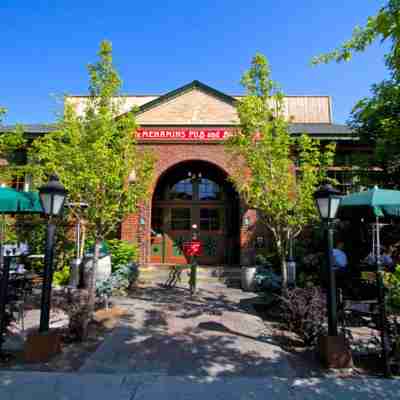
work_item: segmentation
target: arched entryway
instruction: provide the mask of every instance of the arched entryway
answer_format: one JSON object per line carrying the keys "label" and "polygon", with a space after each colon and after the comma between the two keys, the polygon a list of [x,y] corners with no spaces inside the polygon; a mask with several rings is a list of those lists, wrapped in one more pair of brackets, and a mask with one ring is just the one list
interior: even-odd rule
{"label": "arched entryway", "polygon": [[185,241],[190,240],[192,224],[196,224],[199,228],[200,237],[204,247],[203,255],[199,259],[199,263],[203,265],[231,265],[238,264],[240,255],[239,246],[239,197],[229,181],[225,172],[214,164],[208,162],[195,160],[180,163],[167,170],[160,178],[153,194],[151,216],[151,262],[166,264],[186,264],[189,260],[183,255],[182,246]]}

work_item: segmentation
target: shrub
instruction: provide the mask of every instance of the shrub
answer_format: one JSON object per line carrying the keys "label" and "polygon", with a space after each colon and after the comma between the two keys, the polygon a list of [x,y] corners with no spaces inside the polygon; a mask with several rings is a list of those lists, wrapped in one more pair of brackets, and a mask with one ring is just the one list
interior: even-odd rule
{"label": "shrub", "polygon": [[267,259],[266,258],[263,254],[257,254],[255,258],[255,264],[258,265],[265,265],[267,263]]}
{"label": "shrub", "polygon": [[278,291],[281,289],[282,284],[282,280],[281,276],[277,274],[270,268],[264,268],[257,271],[255,277],[256,285],[259,290]]}
{"label": "shrub", "polygon": [[325,297],[320,288],[316,287],[310,288],[297,288],[284,290],[280,298],[281,302],[282,316],[287,329],[297,334],[303,342],[305,346],[310,346],[314,344],[318,336],[325,331],[324,325],[326,320],[326,304]]}
{"label": "shrub", "polygon": [[116,239],[112,239],[107,241],[107,245],[111,256],[113,271],[115,271],[119,265],[126,265],[135,262],[137,259],[137,249],[136,245],[123,240]]}
{"label": "shrub", "polygon": [[388,293],[386,298],[388,304],[391,308],[396,310],[400,310],[400,265],[397,265],[393,273],[385,273],[385,279],[384,277],[385,285],[388,289]]}
{"label": "shrub", "polygon": [[57,286],[64,286],[68,284],[69,283],[70,275],[70,267],[66,265],[61,269],[56,271],[55,271],[53,275],[53,284]]}
{"label": "shrub", "polygon": [[90,319],[89,312],[87,305],[88,301],[88,292],[85,290],[65,290],[62,296],[52,296],[52,307],[57,307],[62,309],[69,317],[68,334],[65,339],[69,341],[81,341],[85,339],[87,331],[86,329]]}
{"label": "shrub", "polygon": [[107,298],[113,295],[126,295],[129,288],[132,284],[138,277],[138,265],[132,263],[124,265],[118,265],[115,270],[107,280],[96,283],[96,293],[98,297]]}

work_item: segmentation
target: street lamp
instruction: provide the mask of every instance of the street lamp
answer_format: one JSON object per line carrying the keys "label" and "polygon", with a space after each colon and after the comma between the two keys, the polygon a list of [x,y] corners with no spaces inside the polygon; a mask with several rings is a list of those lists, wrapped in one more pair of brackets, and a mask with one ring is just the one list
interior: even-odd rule
{"label": "street lamp", "polygon": [[41,304],[40,325],[39,332],[44,333],[49,331],[49,322],[50,308],[51,290],[53,271],[54,244],[55,232],[55,225],[52,218],[60,215],[64,205],[67,193],[64,187],[59,181],[58,177],[55,175],[51,175],[48,183],[39,188],[39,194],[40,200],[44,213],[48,218],[45,249],[44,268],[44,276],[43,280]]}
{"label": "street lamp", "polygon": [[329,336],[338,336],[337,321],[336,285],[333,259],[333,229],[332,222],[336,217],[341,199],[340,192],[327,183],[314,193],[314,198],[321,218],[325,225],[326,243],[327,268],[326,275],[328,279],[327,285],[328,293],[327,297],[328,313],[328,332]]}

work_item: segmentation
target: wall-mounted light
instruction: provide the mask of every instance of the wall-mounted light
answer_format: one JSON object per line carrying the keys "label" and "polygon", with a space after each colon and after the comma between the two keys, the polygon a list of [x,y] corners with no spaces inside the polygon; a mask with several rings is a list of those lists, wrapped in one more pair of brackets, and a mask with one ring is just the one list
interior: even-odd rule
{"label": "wall-mounted light", "polygon": [[136,183],[137,177],[135,169],[133,169],[129,175],[128,178],[128,183],[131,184]]}
{"label": "wall-mounted light", "polygon": [[188,173],[189,180],[190,179],[193,183],[197,181],[200,182],[202,178],[202,176],[201,172],[197,173],[192,173],[190,170]]}
{"label": "wall-mounted light", "polygon": [[142,217],[140,217],[139,222],[140,225],[145,225],[145,219]]}

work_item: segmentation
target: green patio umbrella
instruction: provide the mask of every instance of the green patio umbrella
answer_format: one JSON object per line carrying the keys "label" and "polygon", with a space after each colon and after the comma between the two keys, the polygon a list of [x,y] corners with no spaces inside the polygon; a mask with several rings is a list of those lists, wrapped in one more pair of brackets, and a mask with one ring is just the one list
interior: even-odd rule
{"label": "green patio umbrella", "polygon": [[10,188],[0,188],[0,214],[37,213],[42,213],[43,211],[40,203],[39,196],[38,192],[20,192]]}
{"label": "green patio umbrella", "polygon": [[43,211],[39,198],[39,194],[36,192],[19,192],[10,188],[0,188],[0,212],[3,216],[1,223],[0,234],[0,265],[2,274],[0,289],[0,358],[3,354],[2,351],[2,338],[4,331],[4,320],[9,274],[10,262],[4,264],[3,250],[3,246],[5,222],[5,214],[25,214],[42,213]]}
{"label": "green patio umbrella", "polygon": [[39,192],[20,192],[12,188],[2,187],[0,190],[0,212],[3,216],[0,229],[0,265],[3,265],[3,251],[2,249],[4,237],[5,221],[5,214],[27,214],[42,213],[43,211],[39,198]]}
{"label": "green patio umbrella", "polygon": [[373,236],[373,250],[372,248],[373,258],[376,263],[377,270],[378,300],[380,308],[381,337],[382,353],[382,357],[385,367],[385,375],[390,377],[390,369],[388,361],[388,342],[386,330],[386,320],[385,297],[383,283],[380,246],[380,228],[381,226],[380,219],[385,218],[400,218],[400,191],[380,189],[376,185],[373,189],[348,195],[342,198],[339,208],[338,214],[338,218],[345,219],[363,219],[374,223]]}
{"label": "green patio umbrella", "polygon": [[338,218],[343,219],[358,219],[362,218],[375,220],[376,217],[400,218],[400,191],[394,190],[381,189],[376,186],[374,188],[369,190],[351,194],[342,198],[339,208],[338,214]]}

